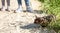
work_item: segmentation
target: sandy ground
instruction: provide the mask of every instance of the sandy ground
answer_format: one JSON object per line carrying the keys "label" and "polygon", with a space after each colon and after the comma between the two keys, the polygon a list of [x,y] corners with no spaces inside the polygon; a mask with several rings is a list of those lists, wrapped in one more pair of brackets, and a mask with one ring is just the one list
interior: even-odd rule
{"label": "sandy ground", "polygon": [[[51,32],[49,33],[55,33],[54,30],[50,31],[46,28],[42,29],[43,28],[39,27],[39,25],[34,24],[35,15],[37,15],[37,14],[25,12],[27,13],[24,12],[18,13],[7,12],[4,12],[0,11],[0,33],[46,33]],[[38,14],[41,16],[43,14]],[[53,31],[54,32],[52,32],[52,31]]]}
{"label": "sandy ground", "polygon": [[45,15],[41,14],[37,14],[25,12],[18,13],[14,13],[5,11],[1,12],[3,11],[0,11],[0,33],[55,33],[55,31],[53,30],[49,31],[47,28],[43,28],[39,27],[41,25],[34,24],[35,15],[40,16],[41,16],[41,17]]}
{"label": "sandy ground", "polygon": [[[21,13],[13,13],[14,12],[0,11],[0,33],[48,33],[48,29],[46,28],[45,29],[39,28],[39,25],[34,24],[35,15],[38,15],[38,16],[44,16],[43,14],[34,14],[35,13],[21,12]],[[40,5],[38,5],[39,3],[37,0],[31,0],[31,3],[32,3],[32,7],[34,10],[39,10],[39,6],[41,6],[41,4]],[[18,4],[17,4],[17,0],[14,0],[13,1],[11,0],[11,7],[9,8],[14,9],[14,10],[17,9]],[[23,9],[25,9],[24,1],[22,1],[23,2]],[[53,29],[52,31],[50,31],[50,33],[54,33]],[[1,5],[1,1],[0,1],[0,8],[2,5]],[[42,7],[40,7],[42,9]],[[53,31],[53,32],[52,31]]]}

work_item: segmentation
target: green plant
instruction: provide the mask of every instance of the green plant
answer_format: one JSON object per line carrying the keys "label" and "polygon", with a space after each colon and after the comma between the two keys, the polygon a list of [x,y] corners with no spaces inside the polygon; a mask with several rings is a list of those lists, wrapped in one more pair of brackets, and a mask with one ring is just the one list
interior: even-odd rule
{"label": "green plant", "polygon": [[41,1],[43,5],[44,3],[44,10],[45,10],[47,14],[54,14],[56,17],[56,22],[54,22],[50,23],[50,26],[53,27],[54,30],[59,31],[60,31],[60,0],[40,0],[40,3]]}

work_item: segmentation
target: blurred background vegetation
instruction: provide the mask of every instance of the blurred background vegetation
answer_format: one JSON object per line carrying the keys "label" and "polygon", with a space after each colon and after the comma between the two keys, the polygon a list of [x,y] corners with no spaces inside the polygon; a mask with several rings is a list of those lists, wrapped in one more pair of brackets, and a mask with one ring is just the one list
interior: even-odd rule
{"label": "blurred background vegetation", "polygon": [[51,27],[58,33],[60,33],[60,0],[37,0],[39,1],[44,5],[44,9],[43,9],[45,13],[50,14],[54,14],[56,17],[56,21],[51,23],[50,24]]}

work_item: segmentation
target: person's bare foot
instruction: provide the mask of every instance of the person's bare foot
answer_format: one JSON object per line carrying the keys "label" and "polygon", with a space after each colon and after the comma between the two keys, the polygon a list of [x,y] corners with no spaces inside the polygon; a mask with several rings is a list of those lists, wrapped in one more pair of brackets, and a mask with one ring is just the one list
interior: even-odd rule
{"label": "person's bare foot", "polygon": [[14,11],[17,13],[23,12],[22,8],[18,8],[18,9]]}
{"label": "person's bare foot", "polygon": [[15,11],[17,10],[14,10],[14,13],[17,13]]}
{"label": "person's bare foot", "polygon": [[9,12],[10,12],[10,9],[4,9]]}
{"label": "person's bare foot", "polygon": [[5,11],[5,9],[1,8],[0,7],[0,11]]}
{"label": "person's bare foot", "polygon": [[0,8],[1,11],[5,11],[5,7],[1,7],[3,8]]}

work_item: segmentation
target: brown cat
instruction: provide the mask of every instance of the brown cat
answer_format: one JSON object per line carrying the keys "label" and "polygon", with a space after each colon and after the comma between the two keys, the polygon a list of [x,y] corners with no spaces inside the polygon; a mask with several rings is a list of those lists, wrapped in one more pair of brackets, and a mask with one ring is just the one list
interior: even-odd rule
{"label": "brown cat", "polygon": [[53,22],[53,17],[54,19],[53,15],[47,15],[49,16],[39,17],[36,16],[36,19],[34,21],[35,24],[39,24],[43,27],[46,27],[52,20]]}

